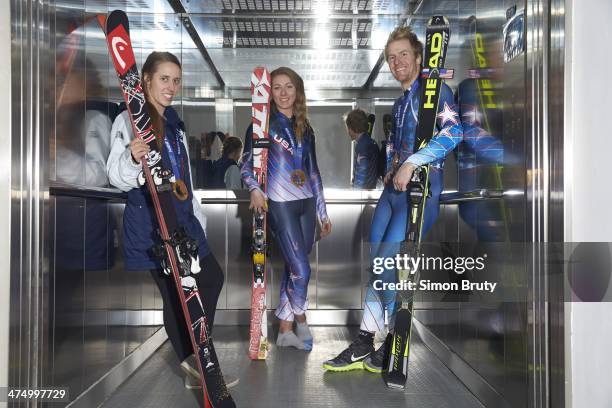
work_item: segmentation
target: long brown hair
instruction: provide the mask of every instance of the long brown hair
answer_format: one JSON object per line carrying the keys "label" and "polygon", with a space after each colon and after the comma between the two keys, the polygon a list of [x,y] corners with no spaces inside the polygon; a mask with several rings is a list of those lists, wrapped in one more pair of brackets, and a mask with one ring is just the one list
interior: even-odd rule
{"label": "long brown hair", "polygon": [[[273,82],[275,77],[281,75],[286,75],[290,80],[296,89],[296,97],[293,108],[293,113],[295,117],[294,131],[298,142],[301,142],[304,132],[309,124],[307,116],[307,112],[306,99],[303,80],[293,69],[286,67],[280,67],[271,72],[271,81]],[[273,112],[277,111],[277,107],[272,99],[271,104],[271,108]]]}
{"label": "long brown hair", "polygon": [[148,88],[146,80],[151,80],[158,67],[161,63],[168,62],[174,63],[176,65],[182,70],[181,64],[176,56],[169,52],[163,52],[153,51],[147,58],[143,66],[141,75],[143,82],[143,91],[145,95],[147,108],[151,117],[154,130],[155,130],[157,144],[160,152],[162,148],[164,136],[164,121],[162,116],[157,111],[151,102],[149,101]]}

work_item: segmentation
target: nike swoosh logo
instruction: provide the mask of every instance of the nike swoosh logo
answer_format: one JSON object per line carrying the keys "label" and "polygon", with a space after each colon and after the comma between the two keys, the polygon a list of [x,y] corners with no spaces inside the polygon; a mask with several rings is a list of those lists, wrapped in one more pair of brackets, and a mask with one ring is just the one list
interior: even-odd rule
{"label": "nike swoosh logo", "polygon": [[369,353],[367,353],[363,355],[358,357],[355,357],[353,353],[351,356],[351,361],[354,362],[362,359],[369,355]]}

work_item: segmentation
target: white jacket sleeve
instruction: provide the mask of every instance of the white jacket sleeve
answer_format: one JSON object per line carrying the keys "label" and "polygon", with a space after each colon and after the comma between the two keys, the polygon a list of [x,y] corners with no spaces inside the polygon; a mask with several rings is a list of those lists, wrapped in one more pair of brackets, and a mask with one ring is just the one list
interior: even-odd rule
{"label": "white jacket sleeve", "polygon": [[107,161],[106,169],[110,184],[119,189],[126,192],[134,188],[139,188],[137,178],[142,169],[142,165],[133,162],[131,156],[131,152],[129,148],[129,144],[133,137],[133,131],[128,116],[128,112],[124,111],[114,121],[111,131],[111,148],[109,157]]}
{"label": "white jacket sleeve", "polygon": [[106,158],[109,156],[110,142],[109,133],[112,125],[110,119],[107,115],[95,110],[90,110],[85,113],[86,133],[85,160],[85,181],[87,186],[106,186],[108,181],[105,169]]}
{"label": "white jacket sleeve", "polygon": [[84,134],[84,151],[74,151],[62,143],[58,143],[56,150],[56,179],[61,182],[92,187],[106,187],[108,183],[106,168],[107,159],[109,155],[111,122],[107,115],[97,110],[86,110],[82,130]]}

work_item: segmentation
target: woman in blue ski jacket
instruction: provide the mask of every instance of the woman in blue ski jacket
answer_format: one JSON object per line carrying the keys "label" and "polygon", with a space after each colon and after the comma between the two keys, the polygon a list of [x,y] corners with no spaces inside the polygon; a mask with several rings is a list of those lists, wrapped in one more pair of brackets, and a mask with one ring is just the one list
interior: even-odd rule
{"label": "woman in blue ski jacket", "polygon": [[[159,289],[163,300],[163,310],[164,326],[182,368],[186,372],[185,386],[192,388],[191,384],[199,384],[199,373],[192,360],[193,349],[174,281],[163,274],[159,260],[152,254],[151,248],[160,241],[156,234],[157,225],[151,200],[146,186],[139,186],[137,179],[142,169],[141,161],[151,148],[142,140],[134,137],[127,110],[116,118],[111,129],[112,147],[107,163],[107,174],[112,185],[126,192],[128,197],[123,216],[123,235],[126,270],[149,270]],[[154,52],[149,55],[142,68],[143,88],[157,138],[158,149],[161,153],[164,168],[172,169],[178,183],[184,183],[183,191],[172,195],[178,224],[184,228],[189,236],[198,242],[201,272],[193,275],[197,283],[210,329],[212,330],[217,302],[224,280],[223,271],[209,248],[204,230],[205,219],[199,204],[192,192],[191,172],[184,125],[171,103],[181,85],[181,64],[175,55],[167,52]]]}
{"label": "woman in blue ski jacket", "polygon": [[[271,229],[285,260],[285,269],[280,288],[280,301],[275,313],[280,320],[280,327],[277,345],[309,350],[312,348],[312,336],[307,326],[305,312],[308,306],[307,291],[311,271],[308,257],[314,243],[317,218],[321,226],[321,238],[331,233],[331,223],[327,214],[321,178],[316,159],[314,132],[308,121],[303,79],[291,68],[281,67],[271,72],[271,88],[272,96],[269,135],[272,142],[268,155],[267,195],[263,193],[253,173],[252,152],[252,126],[247,131],[242,170],[242,178],[250,193],[250,208],[256,211],[268,211]],[[293,332],[293,320],[297,321],[296,333]]]}
{"label": "woman in blue ski jacket", "polygon": [[[443,187],[443,166],[445,158],[463,138],[463,131],[451,89],[444,83],[441,88],[436,125],[436,133],[424,147],[415,152],[415,140],[420,102],[420,77],[423,49],[423,45],[409,27],[398,27],[390,34],[385,49],[385,57],[393,76],[401,85],[404,94],[394,103],[392,115],[393,124],[387,147],[387,163],[384,181],[385,186],[375,210],[370,231],[371,259],[395,257],[405,236],[410,206],[410,197],[407,188],[416,167],[430,165],[429,183],[431,195],[426,201],[421,235],[425,236],[433,224],[439,212],[439,197]],[[396,282],[396,269],[387,267],[380,275],[374,273],[367,288],[359,336],[351,345],[337,356],[323,364],[324,368],[331,371],[345,371],[364,368],[369,371],[381,373],[384,359],[388,352],[390,335],[380,348],[374,351],[373,345],[374,333],[384,330],[384,312],[388,312],[391,333],[396,307],[395,290],[376,288],[374,282],[381,280],[385,283]]]}

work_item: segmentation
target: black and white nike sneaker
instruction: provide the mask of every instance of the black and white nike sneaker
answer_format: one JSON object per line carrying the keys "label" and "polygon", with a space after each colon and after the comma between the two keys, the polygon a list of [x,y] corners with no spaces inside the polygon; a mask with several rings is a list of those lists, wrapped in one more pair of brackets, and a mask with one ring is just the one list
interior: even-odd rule
{"label": "black and white nike sneaker", "polygon": [[330,371],[341,372],[359,369],[363,369],[363,360],[371,354],[374,350],[373,344],[369,344],[358,338],[336,357],[323,363],[323,368]]}
{"label": "black and white nike sneaker", "polygon": [[393,336],[391,333],[389,333],[382,344],[377,350],[373,352],[365,359],[363,363],[364,369],[370,372],[377,373],[381,373],[386,370],[388,364],[389,358],[389,353]]}

